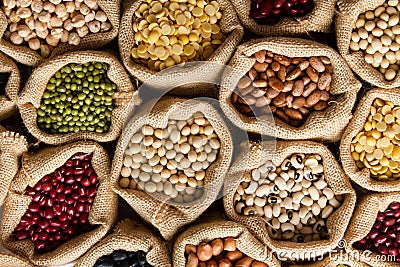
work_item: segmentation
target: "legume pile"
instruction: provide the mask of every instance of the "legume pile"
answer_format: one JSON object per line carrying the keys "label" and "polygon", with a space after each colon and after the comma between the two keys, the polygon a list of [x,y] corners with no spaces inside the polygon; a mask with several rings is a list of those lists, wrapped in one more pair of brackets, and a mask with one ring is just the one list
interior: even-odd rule
{"label": "legume pile", "polygon": [[341,195],[336,196],[325,180],[321,156],[317,155],[307,154],[294,154],[283,161],[281,165],[276,167],[269,161],[258,168],[251,171],[252,180],[249,182],[242,182],[239,186],[234,196],[235,209],[238,214],[242,214],[247,216],[256,215],[261,217],[266,221],[268,233],[271,238],[277,240],[288,240],[299,243],[328,239],[328,230],[326,226],[326,221],[336,208],[340,206],[343,199]]}
{"label": "legume pile", "polygon": [[248,73],[238,82],[236,90],[232,94],[231,101],[241,113],[251,117],[269,114],[270,109],[273,114],[286,123],[296,127],[301,126],[313,110],[318,111],[326,109],[330,100],[335,99],[330,94],[330,87],[332,80],[332,68],[330,59],[326,57],[296,58],[289,58],[281,55],[277,55],[269,51],[261,50],[253,55],[256,61]]}
{"label": "legume pile", "polygon": [[92,155],[77,153],[72,157],[61,167],[54,172],[42,178],[33,188],[28,187],[25,194],[32,197],[32,201],[14,231],[16,240],[30,239],[34,243],[36,251],[40,253],[50,252],[74,237],[83,233],[90,231],[94,227],[88,222],[88,217],[97,192],[98,182],[97,176],[91,164]]}
{"label": "legume pile", "polygon": [[384,101],[380,99],[376,99],[371,107],[371,112],[364,126],[364,128],[353,140],[351,146],[352,157],[355,161],[358,168],[369,168],[371,177],[379,181],[396,180],[400,177],[400,107],[396,106],[391,101]]}
{"label": "legume pile", "polygon": [[202,243],[198,246],[190,245],[186,245],[185,250],[186,255],[187,259],[186,267],[200,267],[204,266],[213,267],[230,267],[234,266],[247,267],[268,267],[265,263],[257,261],[245,255],[237,249],[236,245],[236,241],[233,237],[228,237],[224,239],[216,239],[209,243]]}
{"label": "legume pile", "polygon": [[133,30],[135,33],[135,44],[131,52],[133,59],[137,62],[146,65],[151,69],[158,71],[174,65],[190,61],[204,60],[208,59],[224,40],[225,38],[219,26],[222,15],[218,1],[203,0],[173,1],[161,1],[147,0],[143,2],[135,13],[133,25]]}
{"label": "legume pile", "polygon": [[379,212],[376,220],[371,230],[368,235],[361,240],[353,244],[353,248],[361,250],[368,250],[372,251],[377,252],[383,255],[391,255],[396,257],[396,262],[400,262],[400,246],[399,248],[400,240],[400,203],[394,201],[388,208],[385,212]]}
{"label": "legume pile", "polygon": [[41,56],[46,57],[50,54],[52,49],[60,43],[67,43],[71,45],[78,45],[83,37],[91,33],[106,32],[110,30],[112,26],[108,19],[106,14],[101,9],[95,0],[2,0],[3,4],[1,8],[7,18],[8,26],[3,36],[16,45],[26,45],[31,49],[40,52]]}
{"label": "legume pile", "polygon": [[149,193],[162,192],[176,202],[189,202],[202,196],[205,176],[207,168],[217,159],[219,151],[221,145],[218,137],[209,121],[200,113],[195,113],[193,117],[186,121],[169,120],[166,128],[162,129],[155,129],[149,125],[145,125],[140,132],[133,135],[128,146],[125,151],[123,167],[121,171],[121,178],[119,182],[120,187],[134,189],[143,190]]}
{"label": "legume pile", "polygon": [[77,64],[71,63],[61,68],[49,81],[43,94],[40,106],[37,110],[38,115],[37,120],[38,125],[41,130],[52,134],[61,133],[69,133],[83,131],[102,133],[108,132],[111,124],[111,117],[114,106],[113,99],[113,95],[117,88],[117,85],[107,78],[107,72],[109,65],[105,63],[95,62],[90,62],[83,64]]}
{"label": "legume pile", "polygon": [[122,250],[117,250],[112,253],[112,254],[99,258],[95,264],[94,267],[152,267],[147,261],[145,252],[141,251],[135,252],[126,251]]}
{"label": "legume pile", "polygon": [[383,74],[386,80],[392,80],[396,77],[399,70],[400,58],[400,27],[399,23],[400,13],[400,4],[398,0],[390,0],[385,2],[374,10],[372,10],[360,15],[355,25],[356,27],[353,31],[350,44],[351,51],[365,51],[365,61],[373,66]]}
{"label": "legume pile", "polygon": [[251,8],[250,17],[254,19],[259,24],[264,24],[271,25],[275,24],[280,21],[284,17],[300,17],[306,15],[314,9],[314,2],[311,0],[251,0]]}

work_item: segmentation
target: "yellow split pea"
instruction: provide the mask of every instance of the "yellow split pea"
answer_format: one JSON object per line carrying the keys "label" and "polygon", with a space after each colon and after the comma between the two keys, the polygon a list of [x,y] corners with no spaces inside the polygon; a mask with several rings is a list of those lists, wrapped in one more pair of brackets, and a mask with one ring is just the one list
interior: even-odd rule
{"label": "yellow split pea", "polygon": [[376,99],[370,109],[370,113],[362,131],[354,138],[351,144],[351,152],[352,156],[355,161],[358,168],[370,168],[371,176],[379,181],[396,180],[400,178],[400,107],[395,105],[389,101],[384,101],[380,99]]}
{"label": "yellow split pea", "polygon": [[218,1],[202,0],[174,0],[170,1],[160,0],[146,0],[141,3],[134,16],[133,27],[135,44],[131,52],[134,61],[146,65],[151,69],[158,71],[174,65],[197,60],[207,60],[224,40],[225,38],[219,25],[222,15]]}

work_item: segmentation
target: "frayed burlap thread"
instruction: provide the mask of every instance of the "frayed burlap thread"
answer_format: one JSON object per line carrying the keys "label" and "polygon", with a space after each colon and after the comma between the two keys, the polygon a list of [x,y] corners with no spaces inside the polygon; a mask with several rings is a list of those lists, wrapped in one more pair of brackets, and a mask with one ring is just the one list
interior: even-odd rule
{"label": "frayed burlap thread", "polygon": [[347,230],[344,239],[346,242],[346,251],[352,255],[360,255],[360,260],[372,266],[387,267],[393,267],[400,266],[395,262],[385,261],[379,260],[379,253],[373,252],[364,253],[353,248],[354,243],[364,238],[371,230],[379,212],[384,212],[392,202],[400,202],[400,192],[395,192],[393,193],[379,193],[366,195],[358,203]]}
{"label": "frayed burlap thread", "polygon": [[[113,40],[118,34],[120,23],[120,17],[121,1],[97,0],[99,6],[105,13],[112,26],[109,32],[90,33],[81,39],[79,45],[71,45],[67,43],[63,43],[56,46],[50,54],[49,58],[68,52],[99,48]],[[11,42],[4,39],[4,34],[8,26],[5,14],[0,9],[0,50],[22,64],[30,66],[36,66],[45,60],[39,53],[31,49],[27,46],[15,45]]]}
{"label": "frayed burlap thread", "polygon": [[[129,121],[118,143],[113,162],[111,182],[114,191],[130,204],[131,207],[146,221],[158,229],[165,240],[171,240],[174,235],[180,228],[196,219],[215,201],[222,186],[225,175],[230,165],[232,157],[233,149],[232,137],[228,128],[216,109],[209,103],[198,100],[188,100],[177,98],[165,97],[155,104],[150,112],[144,108]],[[123,165],[124,153],[127,146],[132,135],[141,130],[144,125],[149,125],[155,128],[165,128],[169,119],[176,120],[186,120],[192,117],[197,112],[201,112],[209,121],[219,138],[221,143],[221,147],[217,159],[206,171],[206,175],[204,181],[204,194],[198,199],[183,205],[175,205],[162,201],[166,196],[162,193],[155,193],[151,195],[141,190],[124,189],[119,186],[119,181],[121,169]],[[147,106],[151,109],[152,105],[150,102]]]}
{"label": "frayed burlap thread", "polygon": [[[321,255],[334,249],[342,239],[346,230],[356,202],[356,195],[347,177],[342,170],[340,166],[328,148],[319,143],[307,141],[281,141],[276,144],[275,149],[265,142],[261,143],[252,143],[248,149],[243,151],[231,168],[225,179],[224,188],[224,206],[226,213],[230,219],[246,226],[257,238],[274,251],[280,255],[288,255],[287,251],[291,252],[295,255],[304,255],[311,251],[315,251],[316,255]],[[280,165],[284,159],[296,153],[313,154],[317,154],[322,157],[325,179],[329,187],[334,191],[335,195],[343,195],[344,199],[342,204],[328,219],[326,224],[329,232],[329,237],[327,240],[315,241],[299,244],[294,242],[273,240],[269,237],[266,226],[266,222],[260,216],[247,216],[239,214],[235,211],[234,200],[234,196],[237,188],[242,182],[251,180],[251,170],[257,168],[269,160],[276,166]]]}
{"label": "frayed burlap thread", "polygon": [[[110,184],[110,160],[105,150],[98,144],[94,142],[76,142],[62,146],[45,148],[36,153],[24,154],[22,161],[22,166],[12,183],[10,187],[10,192],[6,199],[3,216],[1,223],[0,239],[4,247],[17,254],[26,257],[36,265],[43,266],[62,265],[73,261],[77,259],[85,253],[95,244],[101,240],[112,227],[117,217],[118,201],[117,195],[112,190]],[[93,203],[89,217],[90,224],[95,225],[95,229],[86,233],[77,236],[61,245],[53,251],[43,254],[38,254],[34,249],[33,243],[29,240],[16,241],[13,234],[15,228],[26,211],[31,201],[31,197],[24,195],[27,186],[32,187],[46,175],[51,173],[61,166],[71,157],[77,153],[82,153],[93,154],[92,165],[98,177],[99,185],[95,199]]]}
{"label": "frayed burlap thread", "polygon": [[[139,94],[135,87],[131,82],[127,73],[116,57],[108,53],[100,51],[80,51],[78,52],[71,52],[48,60],[44,62],[34,70],[27,83],[18,101],[18,106],[24,123],[30,133],[40,141],[49,144],[56,145],[78,140],[93,140],[99,142],[107,142],[112,141],[118,138],[122,130],[125,119],[134,109],[136,105],[140,104]],[[103,62],[109,64],[109,68],[107,74],[108,78],[117,85],[117,91],[113,94],[114,104],[114,108],[112,112],[111,125],[108,132],[102,133],[83,131],[77,133],[57,134],[49,134],[38,128],[37,121],[37,110],[40,106],[42,96],[51,77],[64,66],[70,63],[82,64],[93,61],[96,62]]]}
{"label": "frayed burlap thread", "polygon": [[[312,41],[294,38],[282,38],[274,37],[255,40],[242,44],[237,50],[229,64],[232,69],[225,72],[223,78],[219,96],[220,105],[227,116],[236,126],[247,131],[257,133],[268,135],[287,140],[301,140],[310,139],[324,141],[335,141],[339,140],[345,128],[352,116],[352,109],[355,102],[358,90],[361,88],[361,83],[355,78],[344,59],[335,51],[331,48],[325,45]],[[338,97],[337,100],[330,103],[329,107],[323,111],[313,111],[301,127],[292,127],[279,119],[275,118],[275,124],[271,124],[272,120],[266,121],[261,118],[252,118],[240,113],[231,102],[231,95],[234,90],[239,79],[249,71],[255,62],[254,58],[249,58],[256,52],[262,50],[271,51],[276,54],[283,55],[290,58],[299,57],[326,56],[331,59],[333,70],[330,93]]]}
{"label": "frayed burlap thread", "polygon": [[0,120],[3,120],[15,113],[17,109],[16,108],[18,95],[20,87],[20,74],[18,69],[15,63],[6,55],[0,52],[0,73],[9,73],[9,77],[6,85],[5,86],[5,95],[0,95]]}
{"label": "frayed burlap thread", "polygon": [[315,7],[310,13],[302,17],[296,18],[284,18],[274,25],[259,25],[255,20],[250,17],[250,13],[251,1],[245,0],[231,0],[238,14],[240,20],[246,29],[248,29],[254,33],[261,36],[297,36],[300,34],[307,34],[311,32],[331,32],[332,30],[333,17],[335,13],[336,0],[314,0]]}
{"label": "frayed burlap thread", "polygon": [[117,250],[123,250],[131,252],[136,252],[140,250],[145,252],[147,261],[151,266],[158,267],[172,267],[168,250],[165,243],[151,231],[129,219],[126,219],[118,224],[114,230],[114,232],[99,242],[82,257],[78,260],[74,267],[83,267],[94,266],[96,262],[100,257],[108,255]]}
{"label": "frayed burlap thread", "polygon": [[353,256],[347,255],[346,252],[329,254],[321,261],[319,261],[314,263],[298,265],[292,265],[289,267],[336,267],[340,264],[344,264],[350,267],[369,267],[371,266],[367,264],[351,258]]}
{"label": "frayed burlap thread", "polygon": [[398,74],[395,79],[391,81],[386,80],[382,73],[364,60],[365,54],[363,51],[353,52],[349,48],[353,29],[356,28],[355,24],[360,14],[364,13],[367,11],[376,9],[379,6],[386,2],[385,0],[339,0],[338,3],[339,11],[336,20],[336,33],[337,45],[340,53],[347,62],[352,70],[362,79],[375,86],[383,88],[394,88],[400,86],[400,77]]}
{"label": "frayed burlap thread", "polygon": [[14,132],[8,131],[4,129],[0,129],[0,160],[1,164],[0,171],[0,205],[2,205],[8,193],[10,184],[12,180],[18,172],[19,166],[19,160],[22,154],[27,151],[28,144],[26,138]]}
{"label": "frayed burlap thread", "polygon": [[[134,34],[132,27],[134,14],[135,12],[143,1],[128,0],[123,13],[121,23],[121,27],[119,35],[119,44],[120,54],[123,62],[129,73],[142,82],[149,80],[157,72],[148,68],[148,67],[134,62],[131,55],[131,51],[135,43]],[[244,30],[230,1],[228,0],[216,0],[220,5],[223,15],[220,24],[221,31],[226,37],[226,39],[211,56],[207,61],[209,62],[216,63],[223,65],[228,62],[234,51],[239,44],[243,36]],[[185,72],[192,71],[195,73],[200,64],[192,68],[185,68]],[[193,92],[189,88],[185,88],[186,92],[181,94],[189,95]],[[212,73],[217,77],[219,73]],[[210,80],[204,80],[205,83]]]}
{"label": "frayed burlap thread", "polygon": [[358,133],[364,129],[364,125],[370,113],[370,109],[375,99],[380,99],[393,102],[396,106],[400,106],[400,88],[393,89],[374,89],[366,93],[366,94],[360,101],[354,114],[353,118],[346,129],[341,140],[340,149],[340,156],[343,168],[346,174],[356,183],[369,190],[379,192],[392,192],[400,190],[400,180],[388,181],[378,181],[372,178],[369,169],[365,168],[360,170],[357,166],[351,154],[351,143]]}
{"label": "frayed burlap thread", "polygon": [[33,265],[27,260],[23,258],[16,255],[1,253],[0,256],[0,267],[33,267]]}
{"label": "frayed burlap thread", "polygon": [[279,262],[272,253],[268,253],[268,249],[247,230],[244,226],[234,222],[221,219],[217,219],[213,218],[207,222],[192,226],[180,235],[177,238],[174,243],[172,256],[173,258],[173,263],[174,267],[185,267],[186,265],[185,249],[186,245],[193,245],[197,246],[201,243],[204,242],[208,243],[215,239],[222,238],[232,237],[236,240],[237,249],[246,255],[258,261],[264,262],[270,267],[279,267],[281,266]]}

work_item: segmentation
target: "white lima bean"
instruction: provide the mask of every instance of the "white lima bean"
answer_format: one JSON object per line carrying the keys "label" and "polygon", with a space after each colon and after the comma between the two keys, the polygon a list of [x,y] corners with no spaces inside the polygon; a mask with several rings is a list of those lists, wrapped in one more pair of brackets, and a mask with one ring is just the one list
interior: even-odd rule
{"label": "white lima bean", "polygon": [[143,126],[141,130],[133,135],[130,139],[129,143],[125,150],[123,164],[121,171],[121,178],[119,184],[121,188],[146,191],[148,193],[162,192],[169,197],[175,202],[190,202],[202,196],[203,192],[203,186],[205,182],[207,168],[217,160],[221,144],[210,122],[200,113],[195,113],[191,118],[186,121],[182,120],[169,120],[165,129],[155,129],[149,125]]}
{"label": "white lima bean", "polygon": [[350,45],[350,51],[363,51],[365,54],[365,61],[380,71],[384,76],[386,80],[391,81],[395,79],[398,72],[400,60],[400,53],[394,53],[399,50],[400,40],[400,27],[399,23],[400,17],[400,4],[398,0],[390,0],[377,7],[375,10],[361,14],[355,24],[355,28],[351,36]]}
{"label": "white lima bean", "polygon": [[330,188],[325,180],[322,159],[319,155],[309,154],[294,154],[283,161],[280,166],[275,166],[269,161],[249,173],[252,179],[240,184],[234,196],[235,211],[239,214],[250,216],[261,216],[266,222],[267,229],[269,236],[273,239],[291,241],[300,243],[313,241],[324,240],[328,238],[328,230],[326,226],[326,221],[335,209],[339,208],[343,200],[341,195],[335,196],[334,191]]}

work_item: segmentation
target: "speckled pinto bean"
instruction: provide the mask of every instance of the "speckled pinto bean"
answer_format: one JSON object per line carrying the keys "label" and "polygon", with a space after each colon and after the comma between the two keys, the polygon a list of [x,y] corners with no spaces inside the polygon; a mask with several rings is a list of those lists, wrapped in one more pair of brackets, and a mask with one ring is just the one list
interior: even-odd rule
{"label": "speckled pinto bean", "polygon": [[350,51],[361,51],[365,52],[365,61],[381,72],[388,81],[395,79],[399,70],[400,58],[400,27],[399,23],[400,13],[400,4],[398,0],[390,0],[373,10],[368,11],[360,15],[354,26],[355,26],[351,36],[350,47]]}
{"label": "speckled pinto bean", "polygon": [[362,239],[354,243],[353,246],[356,249],[363,250],[367,250],[376,252],[382,255],[386,255],[390,256],[395,257],[395,262],[400,262],[400,203],[396,202],[392,202],[389,206],[384,212],[379,212],[376,220],[372,228],[368,234]]}
{"label": "speckled pinto bean", "polygon": [[247,216],[261,216],[266,222],[267,230],[270,237],[275,240],[283,240],[301,243],[322,240],[326,240],[329,235],[326,221],[335,209],[339,208],[343,199],[342,195],[336,196],[325,180],[321,156],[310,154],[295,154],[284,160],[280,166],[275,166],[269,161],[259,167],[259,168],[251,170],[251,181],[247,182],[242,182],[239,186],[234,196],[235,212]]}
{"label": "speckled pinto bean", "polygon": [[269,114],[270,109],[277,118],[292,126],[297,127],[302,125],[312,111],[321,111],[325,109],[329,106],[328,102],[335,99],[330,93],[330,89],[332,81],[332,68],[330,59],[326,57],[294,58],[290,58],[272,53],[272,52],[262,50],[255,53],[253,56],[256,61],[246,76],[240,79],[235,90],[232,94],[231,101],[236,108],[242,113],[250,117]]}
{"label": "speckled pinto bean", "polygon": [[74,237],[92,230],[94,226],[89,223],[89,214],[97,192],[98,180],[91,163],[92,155],[77,153],[72,157],[61,167],[54,172],[44,177],[33,187],[28,187],[25,194],[33,198],[27,210],[21,218],[20,222],[14,231],[15,239],[20,240],[30,239],[34,243],[36,252],[40,253],[44,253],[52,251]]}
{"label": "speckled pinto bean", "polygon": [[141,131],[132,136],[130,142],[125,151],[124,161],[119,182],[120,187],[132,189],[143,190],[149,193],[162,192],[176,202],[180,203],[192,201],[202,196],[203,192],[203,186],[207,168],[217,159],[221,145],[218,137],[209,121],[200,113],[195,113],[193,117],[186,121],[182,120],[169,120],[166,128],[162,129],[156,129],[148,125],[144,126]]}
{"label": "speckled pinto bean", "polygon": [[380,99],[376,99],[371,107],[370,114],[368,117],[363,129],[353,140],[350,147],[353,159],[354,159],[358,168],[365,168],[370,169],[371,177],[379,181],[383,181],[396,180],[400,178],[400,107],[395,105],[389,101],[384,101]]}
{"label": "speckled pinto bean", "polygon": [[265,263],[255,260],[245,255],[237,249],[236,245],[236,241],[233,237],[229,237],[224,239],[216,239],[209,243],[201,243],[197,246],[191,245],[186,245],[185,254],[187,258],[186,267],[256,267],[268,267]]}
{"label": "speckled pinto bean", "polygon": [[42,0],[4,0],[1,9],[7,18],[8,26],[4,34],[5,39],[9,40],[15,45],[24,45],[40,53],[42,57],[46,57],[50,55],[52,49],[60,43],[67,43],[71,45],[78,45],[83,37],[91,33],[106,32],[110,30],[112,26],[108,19],[106,14],[101,10],[96,1],[90,0]]}

